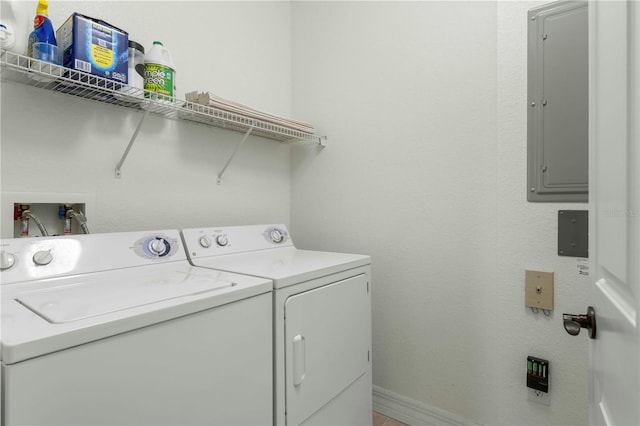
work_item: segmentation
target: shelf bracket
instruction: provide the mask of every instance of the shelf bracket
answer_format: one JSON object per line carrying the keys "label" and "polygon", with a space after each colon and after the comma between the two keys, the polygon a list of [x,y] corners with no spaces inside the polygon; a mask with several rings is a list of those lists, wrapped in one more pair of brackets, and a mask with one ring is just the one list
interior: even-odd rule
{"label": "shelf bracket", "polygon": [[236,146],[234,150],[230,156],[227,160],[222,169],[218,174],[217,179],[217,184],[220,185],[221,183],[222,177],[228,167],[240,148],[245,142],[257,124],[254,120],[249,127],[244,135],[242,139]]}
{"label": "shelf bracket", "polygon": [[314,135],[312,138],[308,139],[302,139],[298,141],[293,142],[292,145],[298,145],[296,146],[305,145],[312,145],[310,144],[317,145],[320,149],[324,149],[328,145],[328,140],[327,136],[318,136]]}
{"label": "shelf bracket", "polygon": [[[151,108],[151,104],[148,104],[146,109],[137,126],[123,154],[115,169],[115,178],[121,178],[121,169],[134,143],[143,124],[149,113]],[[156,99],[156,96],[153,96],[152,99]]]}

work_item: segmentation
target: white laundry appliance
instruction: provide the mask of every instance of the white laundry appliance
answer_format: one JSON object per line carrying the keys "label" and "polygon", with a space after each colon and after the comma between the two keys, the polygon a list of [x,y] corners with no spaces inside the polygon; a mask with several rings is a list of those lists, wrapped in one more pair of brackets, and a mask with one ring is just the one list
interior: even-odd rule
{"label": "white laundry appliance", "polygon": [[255,225],[181,230],[188,255],[193,265],[267,278],[274,282],[274,380],[275,386],[274,423],[290,425],[308,424],[323,425],[370,425],[372,421],[371,346],[371,263],[369,256],[296,249],[285,225]]}
{"label": "white laundry appliance", "polygon": [[272,283],[266,279],[193,267],[188,263],[178,230],[149,231],[42,238],[9,239],[0,241],[2,397],[2,425],[199,425],[268,424],[272,422]]}

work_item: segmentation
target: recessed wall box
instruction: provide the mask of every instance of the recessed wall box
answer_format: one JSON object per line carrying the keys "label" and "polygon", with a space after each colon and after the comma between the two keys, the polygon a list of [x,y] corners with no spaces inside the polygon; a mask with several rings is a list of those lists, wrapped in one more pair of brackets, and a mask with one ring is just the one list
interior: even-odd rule
{"label": "recessed wall box", "polygon": [[[20,220],[16,216],[20,211],[22,206],[28,206],[28,210],[36,216],[50,235],[61,235],[65,233],[65,222],[60,216],[62,208],[67,205],[77,212],[81,212],[87,220],[88,227],[90,230],[95,222],[95,194],[85,193],[35,193],[1,192],[0,197],[0,238],[14,238],[23,237]],[[72,220],[70,230],[72,234],[82,234],[83,230],[78,220]],[[33,219],[27,236],[36,237],[41,235],[40,230]]]}

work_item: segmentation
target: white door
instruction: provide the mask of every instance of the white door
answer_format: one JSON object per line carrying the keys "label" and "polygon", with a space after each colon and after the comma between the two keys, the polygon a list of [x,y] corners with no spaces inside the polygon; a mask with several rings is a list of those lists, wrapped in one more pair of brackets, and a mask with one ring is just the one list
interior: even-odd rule
{"label": "white door", "polygon": [[596,338],[590,342],[590,424],[640,425],[640,338],[638,313],[640,308],[640,142],[640,3],[636,0],[624,1],[589,1],[590,63],[590,251],[593,281],[591,301],[597,320]]}

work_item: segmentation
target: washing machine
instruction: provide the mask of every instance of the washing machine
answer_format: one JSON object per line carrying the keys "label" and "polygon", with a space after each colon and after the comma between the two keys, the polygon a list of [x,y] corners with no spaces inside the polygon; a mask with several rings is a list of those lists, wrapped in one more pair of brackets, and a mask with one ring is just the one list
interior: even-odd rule
{"label": "washing machine", "polygon": [[182,236],[191,263],[196,266],[266,278],[273,281],[274,343],[274,425],[370,425],[372,421],[371,346],[371,261],[370,256],[305,250],[296,248],[286,227],[281,224],[207,228],[182,230]]}
{"label": "washing machine", "polygon": [[272,282],[267,279],[194,267],[188,263],[178,230],[153,231],[1,240],[0,245],[1,313],[2,425],[208,425],[267,424],[272,423]]}

